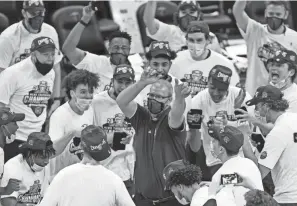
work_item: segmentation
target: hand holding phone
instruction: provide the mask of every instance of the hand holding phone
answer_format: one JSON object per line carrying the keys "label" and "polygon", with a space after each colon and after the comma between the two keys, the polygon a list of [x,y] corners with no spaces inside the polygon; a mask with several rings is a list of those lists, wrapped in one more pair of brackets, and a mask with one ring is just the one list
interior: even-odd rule
{"label": "hand holding phone", "polygon": [[124,150],[126,149],[126,145],[121,143],[122,139],[126,137],[127,137],[127,133],[123,132],[114,132],[114,134],[112,148],[115,151],[120,150]]}
{"label": "hand holding phone", "polygon": [[[244,113],[241,111],[239,111],[242,110],[243,110],[247,112],[247,108],[244,106],[240,107],[239,109],[241,109],[239,110],[235,110],[234,113],[235,116],[239,115],[243,115]],[[242,117],[237,117],[237,119],[242,119]]]}
{"label": "hand holding phone", "polygon": [[98,5],[99,1],[95,0],[92,0],[91,3],[91,7],[93,11],[98,11],[99,10],[99,6]]}
{"label": "hand holding phone", "polygon": [[188,112],[187,117],[187,122],[189,126],[190,129],[201,129],[202,115],[202,110],[198,109],[192,109]]}
{"label": "hand holding phone", "polygon": [[234,174],[222,174],[221,177],[221,184],[223,185],[234,184],[238,184],[239,182],[239,180],[237,179],[239,179],[237,174],[233,173]]}

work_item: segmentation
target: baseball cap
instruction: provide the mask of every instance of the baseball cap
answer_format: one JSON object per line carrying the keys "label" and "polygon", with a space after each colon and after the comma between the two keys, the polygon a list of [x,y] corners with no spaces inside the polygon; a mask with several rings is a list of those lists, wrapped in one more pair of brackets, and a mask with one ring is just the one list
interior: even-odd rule
{"label": "baseball cap", "polygon": [[201,11],[201,9],[200,5],[197,1],[193,0],[185,0],[181,1],[181,2],[178,7],[178,10],[182,10],[187,8],[189,7],[198,11]]}
{"label": "baseball cap", "polygon": [[31,52],[38,50],[40,52],[45,52],[49,50],[47,49],[56,49],[54,41],[51,38],[47,37],[39,37],[37,38],[32,41],[31,48]]}
{"label": "baseball cap", "polygon": [[222,89],[227,90],[230,84],[231,77],[232,75],[232,71],[230,68],[220,65],[215,65],[211,70],[208,76],[212,78],[212,84],[217,88],[218,88]]}
{"label": "baseball cap", "polygon": [[100,126],[89,125],[82,130],[81,135],[81,143],[88,152],[93,159],[97,161],[102,161],[108,158],[111,154],[111,149],[107,141],[107,137],[105,132],[103,128],[99,127]]}
{"label": "baseball cap", "polygon": [[268,86],[262,86],[258,88],[253,98],[245,103],[249,106],[255,105],[260,102],[268,102],[272,100],[281,100],[283,96],[283,94],[280,89],[277,88],[271,85],[266,85]]}
{"label": "baseball cap", "polygon": [[188,163],[184,161],[186,160],[179,160],[172,162],[167,165],[163,170],[163,177],[165,181],[165,190],[169,190],[171,188],[168,188],[168,180],[171,173],[180,169],[187,168],[185,167],[189,164]]}
{"label": "baseball cap", "polygon": [[296,53],[290,50],[282,49],[280,50],[275,51],[274,55],[270,58],[267,60],[270,61],[277,62],[282,64],[285,63],[289,63],[295,65],[297,64],[297,57]]}
{"label": "baseball cap", "polygon": [[203,21],[191,21],[188,26],[187,33],[203,33],[207,35],[209,35],[210,32],[209,27],[207,23]]}
{"label": "baseball cap", "polygon": [[133,81],[134,81],[135,77],[135,73],[133,68],[131,66],[123,64],[124,65],[119,65],[115,68],[114,72],[113,77],[114,78],[118,80],[119,79],[127,79]]}
{"label": "baseball cap", "polygon": [[242,146],[244,141],[244,137],[241,131],[238,129],[232,126],[228,126],[228,125],[222,128],[217,126],[213,126],[209,127],[208,132],[210,136],[219,141],[222,146],[229,151],[234,152],[238,152],[239,150]]}
{"label": "baseball cap", "polygon": [[2,125],[6,125],[11,122],[23,121],[25,118],[25,114],[23,113],[14,113],[10,111],[10,108],[5,107],[1,107],[0,110],[0,126]]}
{"label": "baseball cap", "polygon": [[34,132],[30,134],[29,135],[27,141],[25,142],[19,146],[20,149],[24,149],[39,150],[45,150],[48,148],[49,148],[53,147],[53,143],[49,135],[43,132]]}
{"label": "baseball cap", "polygon": [[45,9],[44,4],[42,0],[25,0],[23,3],[23,9],[28,10],[30,12],[40,11],[44,11]]}
{"label": "baseball cap", "polygon": [[152,57],[155,57],[159,55],[164,55],[169,57],[170,58],[172,57],[171,52],[170,45],[169,47],[169,42],[167,41],[153,41],[150,46],[149,51]]}

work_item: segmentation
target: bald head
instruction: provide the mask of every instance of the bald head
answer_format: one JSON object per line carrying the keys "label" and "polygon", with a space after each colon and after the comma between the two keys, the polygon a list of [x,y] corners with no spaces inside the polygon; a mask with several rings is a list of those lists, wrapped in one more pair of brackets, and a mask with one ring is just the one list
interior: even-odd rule
{"label": "bald head", "polygon": [[152,93],[156,93],[161,95],[165,97],[172,96],[173,92],[173,88],[171,84],[171,83],[166,80],[161,79],[159,80],[153,84],[152,85],[150,89],[151,94]]}

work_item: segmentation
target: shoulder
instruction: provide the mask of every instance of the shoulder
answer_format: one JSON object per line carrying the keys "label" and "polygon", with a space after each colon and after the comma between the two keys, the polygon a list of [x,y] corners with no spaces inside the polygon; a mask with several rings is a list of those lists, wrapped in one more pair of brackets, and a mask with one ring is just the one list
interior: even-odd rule
{"label": "shoulder", "polygon": [[46,23],[43,23],[42,26],[42,30],[40,31],[45,32],[51,32],[56,34],[57,33],[55,28],[52,26]]}
{"label": "shoulder", "polygon": [[7,173],[15,173],[15,171],[20,171],[20,170],[22,167],[22,165],[24,161],[23,156],[20,154],[16,156],[6,162],[4,166],[4,172]]}
{"label": "shoulder", "polygon": [[210,58],[217,59],[219,63],[217,64],[223,63],[228,64],[232,64],[231,60],[230,60],[226,57],[221,54],[216,52],[212,50],[211,49],[211,54]]}
{"label": "shoulder", "polygon": [[70,103],[66,102],[55,110],[52,115],[51,118],[58,119],[63,118],[63,119],[68,116],[68,112],[69,104]]}
{"label": "shoulder", "polygon": [[1,37],[14,37],[19,30],[21,25],[19,24],[22,24],[22,21],[15,23],[8,27],[1,33]]}
{"label": "shoulder", "polygon": [[238,96],[241,90],[241,88],[230,85],[229,88],[229,94],[236,97]]}
{"label": "shoulder", "polygon": [[189,57],[190,55],[189,50],[182,50],[184,51],[179,51],[177,54],[177,56],[175,60],[173,61],[176,62],[178,60],[182,60],[186,57]]}

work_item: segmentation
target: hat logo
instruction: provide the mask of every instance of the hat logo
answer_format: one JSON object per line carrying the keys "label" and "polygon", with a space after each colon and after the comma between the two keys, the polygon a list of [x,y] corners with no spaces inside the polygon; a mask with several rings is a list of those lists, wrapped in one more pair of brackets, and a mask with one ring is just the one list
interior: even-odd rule
{"label": "hat logo", "polygon": [[97,150],[101,151],[104,144],[106,144],[106,142],[103,138],[103,141],[99,144],[96,146],[92,146],[91,144],[90,148],[93,152],[93,150]]}
{"label": "hat logo", "polygon": [[217,76],[217,77],[222,78],[224,82],[227,82],[229,78],[229,76],[220,72],[219,72]]}
{"label": "hat logo", "polygon": [[225,143],[229,143],[230,142],[230,138],[226,136],[224,136],[223,140]]}
{"label": "hat logo", "polygon": [[268,96],[267,92],[263,92],[262,94],[262,98],[267,98]]}
{"label": "hat logo", "polygon": [[32,6],[34,4],[38,6],[40,4],[41,4],[40,0],[29,0],[28,2],[29,6]]}
{"label": "hat logo", "polygon": [[53,41],[52,40],[48,38],[43,38],[45,39],[38,40],[38,45],[40,45],[44,43],[46,44],[53,43]]}
{"label": "hat logo", "polygon": [[282,56],[285,57],[287,56],[287,52],[282,52]]}
{"label": "hat logo", "polygon": [[8,114],[4,113],[3,113],[1,117],[2,120],[4,121],[8,120]]}
{"label": "hat logo", "polygon": [[277,50],[275,53],[276,57],[277,56],[282,52],[279,50]]}
{"label": "hat logo", "polygon": [[33,140],[29,140],[28,144],[32,146],[33,146]]}
{"label": "hat logo", "polygon": [[292,55],[290,55],[290,59],[291,61],[295,61],[296,59],[296,57]]}
{"label": "hat logo", "polygon": [[153,44],[153,49],[154,49],[158,47],[161,49],[165,48],[164,47],[168,49],[169,49],[169,45],[167,43],[163,42],[158,42]]}
{"label": "hat logo", "polygon": [[128,73],[126,72],[133,73],[131,68],[126,67],[122,67],[117,69],[117,73],[121,72],[124,73]]}

